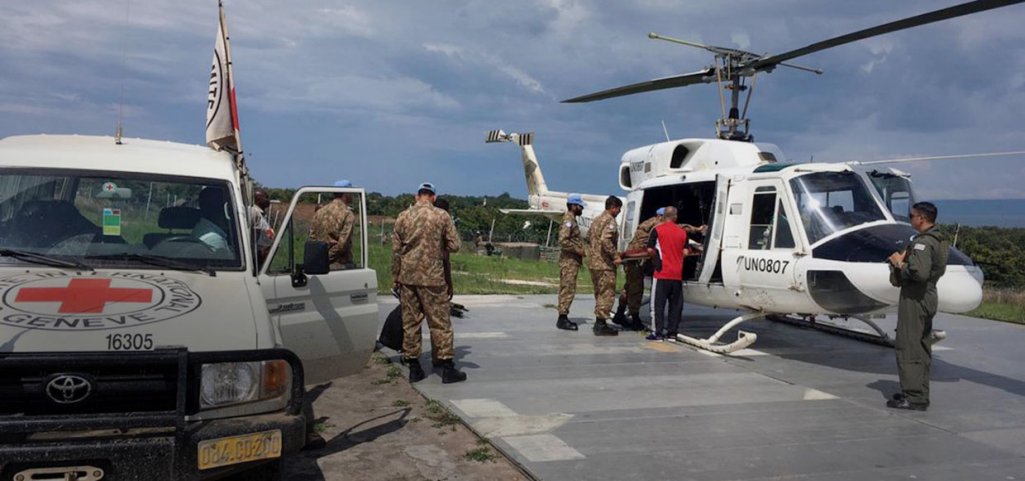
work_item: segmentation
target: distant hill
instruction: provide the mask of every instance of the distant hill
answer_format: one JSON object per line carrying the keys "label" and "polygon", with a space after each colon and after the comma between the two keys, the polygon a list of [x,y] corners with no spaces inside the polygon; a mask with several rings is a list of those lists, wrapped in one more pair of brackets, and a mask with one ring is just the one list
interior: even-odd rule
{"label": "distant hill", "polygon": [[941,200],[933,201],[939,211],[939,222],[943,224],[959,224],[973,226],[1025,227],[1025,199],[1000,199],[996,200]]}

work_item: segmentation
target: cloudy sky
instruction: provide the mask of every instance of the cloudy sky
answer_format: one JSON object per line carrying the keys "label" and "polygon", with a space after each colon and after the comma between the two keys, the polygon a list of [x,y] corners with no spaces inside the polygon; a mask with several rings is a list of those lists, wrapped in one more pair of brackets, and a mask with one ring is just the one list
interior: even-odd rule
{"label": "cloudy sky", "polygon": [[[620,194],[615,173],[624,150],[664,140],[662,120],[674,138],[710,136],[719,111],[718,92],[709,84],[578,105],[560,104],[559,100],[606,88],[701,69],[713,61],[707,52],[647,39],[648,31],[710,44],[775,54],[855,30],[955,4],[959,0],[829,0],[633,1],[536,0],[334,1],[226,0],[244,144],[257,181],[279,187],[324,183],[345,177],[373,191],[396,194],[428,179],[450,194],[525,194],[517,149],[509,144],[485,145],[486,130],[536,131],[535,145],[551,189]],[[793,62],[826,70],[822,77],[785,68],[760,78],[750,113],[756,139],[777,144],[794,161],[867,160],[905,156],[1025,150],[1025,5],[1018,5],[863,41],[797,59]],[[119,110],[123,112],[126,136],[203,143],[207,82],[217,21],[216,0],[41,0],[0,5],[0,135],[67,133],[113,135]],[[1025,157],[1003,159],[905,164],[923,198],[1025,198]]]}

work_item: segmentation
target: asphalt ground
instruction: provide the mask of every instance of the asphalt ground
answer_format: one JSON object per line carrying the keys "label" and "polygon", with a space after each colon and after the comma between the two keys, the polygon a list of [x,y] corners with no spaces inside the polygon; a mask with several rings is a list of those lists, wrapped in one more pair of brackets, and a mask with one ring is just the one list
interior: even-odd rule
{"label": "asphalt ground", "polygon": [[[894,352],[890,348],[765,320],[747,322],[739,328],[757,333],[758,341],[750,348],[724,357],[679,344],[645,341],[640,333],[624,332],[613,338],[591,335],[593,300],[579,295],[569,317],[583,323],[579,332],[555,330],[555,296],[456,296],[470,311],[465,319],[454,319],[457,364],[470,375],[467,382],[443,386],[436,374],[413,386],[426,398],[438,400],[534,478],[549,480],[770,480],[985,480],[1025,480],[1025,327],[955,315],[939,314],[934,324],[950,336],[933,351],[931,408],[926,412],[897,411],[884,406],[886,399],[898,389]],[[692,337],[706,337],[739,313],[687,305],[681,330]],[[344,469],[343,461],[324,467],[325,480]],[[894,317],[877,321],[886,332],[894,332]],[[441,448],[436,457],[454,456],[464,448]],[[344,404],[324,410],[318,403],[318,415],[333,416]],[[381,304],[382,321],[395,304],[389,299]],[[357,479],[401,479],[361,476]],[[855,321],[846,327],[862,329]],[[736,339],[733,331],[724,340]]]}

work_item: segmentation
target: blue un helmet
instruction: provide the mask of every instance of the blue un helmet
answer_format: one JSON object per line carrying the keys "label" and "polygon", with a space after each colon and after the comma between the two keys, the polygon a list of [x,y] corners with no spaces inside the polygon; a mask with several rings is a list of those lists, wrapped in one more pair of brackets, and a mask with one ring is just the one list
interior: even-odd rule
{"label": "blue un helmet", "polygon": [[567,198],[567,205],[578,205],[585,208],[585,204],[580,194],[569,194]]}
{"label": "blue un helmet", "polygon": [[341,187],[345,188],[352,187],[353,185],[350,180],[346,180],[342,179],[344,180],[339,180],[335,181],[334,186],[337,187]]}
{"label": "blue un helmet", "polygon": [[665,208],[663,207],[656,209],[656,215],[660,216],[664,216],[665,212]]}
{"label": "blue un helmet", "polygon": [[419,185],[417,189],[417,192],[422,191],[428,191],[432,194],[436,194],[436,189],[434,185],[432,183],[428,182],[424,182]]}

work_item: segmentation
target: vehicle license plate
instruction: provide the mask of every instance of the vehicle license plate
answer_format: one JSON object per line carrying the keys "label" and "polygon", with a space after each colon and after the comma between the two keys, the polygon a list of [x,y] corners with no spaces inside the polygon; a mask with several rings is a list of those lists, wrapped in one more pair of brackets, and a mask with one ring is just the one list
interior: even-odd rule
{"label": "vehicle license plate", "polygon": [[282,435],[280,430],[272,430],[258,433],[201,441],[198,446],[198,468],[202,470],[263,459],[280,458],[282,450]]}

